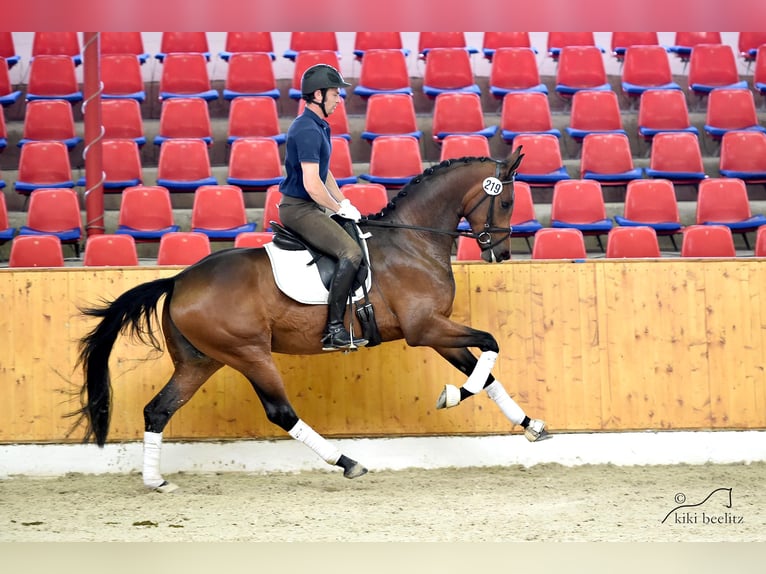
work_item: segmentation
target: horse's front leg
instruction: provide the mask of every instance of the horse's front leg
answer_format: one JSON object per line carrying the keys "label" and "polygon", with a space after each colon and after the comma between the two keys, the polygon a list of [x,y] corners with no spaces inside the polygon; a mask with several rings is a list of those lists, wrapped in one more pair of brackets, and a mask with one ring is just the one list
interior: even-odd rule
{"label": "horse's front leg", "polygon": [[[452,385],[446,384],[437,402],[437,409],[453,407],[465,399],[486,389],[488,395],[498,406],[506,417],[513,423],[523,426],[526,438],[532,442],[542,440],[549,437],[544,421],[528,417],[520,406],[513,400],[500,382],[491,373],[498,356],[499,347],[495,338],[489,333],[458,324],[445,317],[437,316],[432,319],[427,326],[420,326],[417,336],[407,337],[407,342],[414,346],[430,346],[459,370],[469,377],[460,389]],[[478,360],[467,347],[478,347],[482,352]]]}
{"label": "horse's front leg", "polygon": [[491,372],[497,357],[497,353],[490,351],[484,351],[478,359],[466,348],[447,348],[433,347],[437,352],[459,370],[469,377],[460,389],[447,383],[437,401],[436,409],[453,407],[484,389],[489,397],[494,401],[503,413],[512,423],[522,426],[525,436],[530,442],[534,442],[550,438],[545,422],[539,419],[531,419],[518,404],[510,396],[500,381],[494,378]]}

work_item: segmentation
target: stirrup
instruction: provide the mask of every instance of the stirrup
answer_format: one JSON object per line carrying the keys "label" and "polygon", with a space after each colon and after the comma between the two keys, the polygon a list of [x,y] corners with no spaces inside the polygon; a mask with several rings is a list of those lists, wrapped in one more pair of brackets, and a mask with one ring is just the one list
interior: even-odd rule
{"label": "stirrup", "polygon": [[321,339],[323,351],[346,350],[355,350],[359,347],[367,345],[367,339],[352,337],[344,326],[333,329],[328,329]]}
{"label": "stirrup", "polygon": [[524,430],[524,436],[531,442],[537,442],[551,438],[551,436],[546,429],[546,424],[544,421],[537,419],[531,419],[529,424]]}

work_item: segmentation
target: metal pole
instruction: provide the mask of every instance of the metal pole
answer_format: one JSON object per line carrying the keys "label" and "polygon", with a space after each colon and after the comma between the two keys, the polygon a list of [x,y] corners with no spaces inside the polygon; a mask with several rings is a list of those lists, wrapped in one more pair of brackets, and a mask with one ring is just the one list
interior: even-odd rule
{"label": "metal pole", "polygon": [[102,166],[102,144],[103,130],[101,116],[101,88],[99,60],[100,53],[99,32],[83,32],[83,57],[84,101],[82,106],[84,119],[84,132],[85,146],[83,154],[85,166],[86,186],[85,197],[86,219],[86,235],[93,235],[105,233],[104,218],[103,181],[105,176]]}

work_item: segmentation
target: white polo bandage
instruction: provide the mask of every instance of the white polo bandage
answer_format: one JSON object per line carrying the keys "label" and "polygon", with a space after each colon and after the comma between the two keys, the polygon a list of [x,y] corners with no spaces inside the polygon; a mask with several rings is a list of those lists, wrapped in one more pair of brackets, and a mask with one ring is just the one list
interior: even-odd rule
{"label": "white polo bandage", "polygon": [[160,455],[162,444],[162,433],[146,432],[144,434],[143,463],[143,470],[142,474],[144,484],[150,488],[157,488],[165,482],[159,471],[160,461]]}
{"label": "white polo bandage", "polygon": [[486,387],[487,395],[495,402],[506,417],[514,424],[519,424],[525,419],[525,413],[517,403],[512,399],[499,381],[496,380]]}
{"label": "white polo bandage", "polygon": [[288,433],[291,437],[303,443],[310,448],[319,456],[329,464],[336,464],[342,454],[330,443],[300,419]]}
{"label": "white polo bandage", "polygon": [[479,393],[483,388],[499,355],[495,352],[490,351],[486,351],[481,354],[473,371],[466,382],[463,386],[464,389],[473,394]]}

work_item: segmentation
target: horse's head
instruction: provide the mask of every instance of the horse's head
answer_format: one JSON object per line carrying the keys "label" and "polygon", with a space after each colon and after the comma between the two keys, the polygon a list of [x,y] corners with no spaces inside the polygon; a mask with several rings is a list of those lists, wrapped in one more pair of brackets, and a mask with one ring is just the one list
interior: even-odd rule
{"label": "horse's head", "polygon": [[523,157],[520,146],[504,160],[487,162],[487,169],[494,169],[493,173],[476,182],[464,196],[462,214],[470,224],[473,235],[481,248],[482,259],[488,262],[500,262],[511,258],[511,238],[510,218],[514,200],[513,183],[516,171]]}

